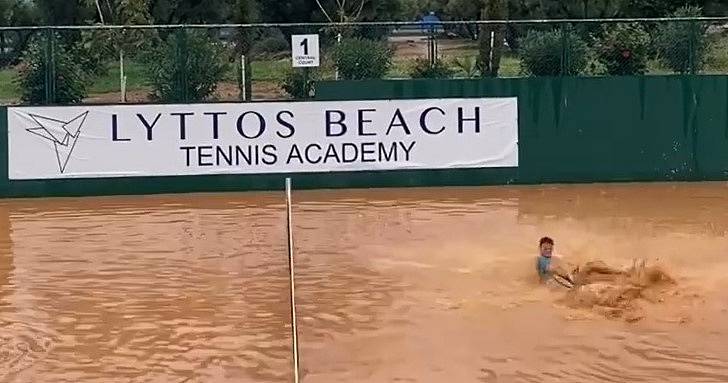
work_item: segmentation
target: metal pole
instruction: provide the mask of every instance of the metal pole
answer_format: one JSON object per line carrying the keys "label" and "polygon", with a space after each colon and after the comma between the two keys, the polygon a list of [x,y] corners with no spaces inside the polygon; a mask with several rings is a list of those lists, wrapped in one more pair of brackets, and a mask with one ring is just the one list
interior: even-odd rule
{"label": "metal pole", "polygon": [[[339,71],[339,67],[337,66],[336,65],[335,76],[335,80],[339,80],[340,73]],[[337,48],[339,44],[340,45],[342,38],[342,34],[339,32],[337,35]]]}
{"label": "metal pole", "polygon": [[310,72],[308,67],[304,67],[303,69],[302,67],[303,73],[303,75],[304,99],[308,99],[311,95],[311,89],[309,88],[310,76]]}
{"label": "metal pole", "polygon": [[567,38],[566,23],[561,23],[561,44],[562,52],[561,50],[560,71],[560,76],[564,76],[568,74],[568,51],[567,42],[568,42]]}
{"label": "metal pole", "polygon": [[241,69],[242,91],[242,99],[243,101],[247,101],[247,90],[246,63],[246,57],[243,53],[243,55],[241,55]]}
{"label": "metal pole", "polygon": [[123,49],[120,49],[120,82],[121,98],[121,102],[124,103],[126,102],[126,79],[124,69],[124,54]]}
{"label": "metal pole", "polygon": [[52,103],[52,90],[51,90],[53,78],[52,73],[52,58],[51,47],[53,35],[53,31],[50,29],[45,30],[44,52],[43,50],[44,56],[43,62],[44,66],[44,103],[48,104]]}
{"label": "metal pole", "polygon": [[294,252],[292,224],[291,189],[291,178],[286,178],[285,188],[286,188],[287,225],[288,243],[289,270],[290,282],[290,296],[291,316],[292,330],[294,366],[294,382],[299,383],[299,352],[297,330],[297,324],[295,304],[295,288],[294,265]]}

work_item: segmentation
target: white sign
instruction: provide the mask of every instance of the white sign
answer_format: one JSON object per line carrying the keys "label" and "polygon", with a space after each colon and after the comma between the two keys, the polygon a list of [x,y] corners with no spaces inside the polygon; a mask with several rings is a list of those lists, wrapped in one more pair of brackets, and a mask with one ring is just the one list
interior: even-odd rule
{"label": "white sign", "polygon": [[292,55],[293,67],[318,67],[320,64],[320,57],[319,36],[316,34],[311,34],[309,35],[292,35]]}
{"label": "white sign", "polygon": [[8,115],[9,178],[13,180],[228,174],[256,174],[275,173],[507,167],[518,167],[518,107],[516,98],[473,99],[249,103],[227,104],[84,106],[54,107],[10,107]]}

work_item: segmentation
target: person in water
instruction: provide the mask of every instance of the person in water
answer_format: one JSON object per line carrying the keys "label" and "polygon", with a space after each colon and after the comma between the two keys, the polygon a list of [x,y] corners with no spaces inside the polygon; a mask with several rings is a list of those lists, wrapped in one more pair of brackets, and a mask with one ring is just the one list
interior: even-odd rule
{"label": "person in water", "polygon": [[[539,255],[537,259],[537,270],[541,281],[546,282],[552,279],[563,286],[570,288],[575,284],[573,276],[573,272],[566,271],[559,263],[559,259],[553,255],[554,241],[551,237],[542,237],[539,242]],[[578,268],[574,270],[578,272]]]}
{"label": "person in water", "polygon": [[541,281],[545,281],[551,276],[552,270],[552,258],[553,254],[554,242],[552,238],[548,237],[542,237],[539,242],[539,255],[537,259],[537,270]]}

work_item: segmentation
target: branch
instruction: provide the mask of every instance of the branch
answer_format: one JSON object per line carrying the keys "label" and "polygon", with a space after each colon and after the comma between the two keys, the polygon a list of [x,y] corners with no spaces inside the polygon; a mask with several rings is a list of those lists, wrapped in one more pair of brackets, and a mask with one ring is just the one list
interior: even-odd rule
{"label": "branch", "polygon": [[321,0],[316,0],[316,2],[318,6],[325,16],[329,21],[329,22],[333,22],[333,21],[322,5],[320,1]]}
{"label": "branch", "polygon": [[360,6],[357,12],[355,17],[354,18],[355,21],[358,20],[363,10],[364,6],[366,2],[366,0],[361,0]]}
{"label": "branch", "polygon": [[99,15],[102,26],[105,22],[102,10],[99,3],[99,0],[95,0],[95,4]]}

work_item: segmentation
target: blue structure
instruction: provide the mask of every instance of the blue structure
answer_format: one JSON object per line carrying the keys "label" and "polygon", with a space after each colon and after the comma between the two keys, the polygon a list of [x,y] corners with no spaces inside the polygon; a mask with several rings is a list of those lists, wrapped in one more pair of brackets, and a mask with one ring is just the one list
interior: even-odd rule
{"label": "blue structure", "polygon": [[435,15],[435,12],[431,11],[428,15],[424,16],[421,21],[421,28],[423,32],[430,33],[436,33],[442,31],[442,26],[440,18]]}

